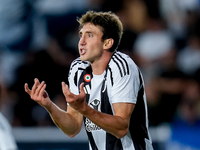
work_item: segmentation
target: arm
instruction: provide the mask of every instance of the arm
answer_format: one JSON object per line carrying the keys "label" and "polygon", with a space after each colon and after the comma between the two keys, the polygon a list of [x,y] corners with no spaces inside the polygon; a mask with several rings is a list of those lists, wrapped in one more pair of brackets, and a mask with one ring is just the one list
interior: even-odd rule
{"label": "arm", "polygon": [[129,123],[131,114],[134,108],[134,104],[128,103],[114,103],[113,106],[115,115],[111,115],[99,112],[100,111],[95,110],[88,106],[85,110],[81,112],[83,115],[89,119],[98,126],[110,133],[118,138],[122,138],[123,137],[127,134],[129,127]]}
{"label": "arm", "polygon": [[69,106],[67,106],[67,112],[62,110],[52,102],[51,107],[52,108],[45,108],[49,113],[53,121],[64,133],[70,137],[73,137],[79,133],[81,129],[82,125],[83,118],[82,114],[81,114]]}
{"label": "arm", "polygon": [[30,96],[33,100],[45,108],[49,113],[54,123],[66,134],[70,137],[72,137],[79,133],[81,129],[83,118],[81,114],[69,106],[68,105],[67,112],[62,110],[51,101],[46,91],[45,92],[46,84],[43,82],[39,83],[38,79],[36,79],[31,91],[28,87],[28,84],[25,84],[25,90]]}
{"label": "arm", "polygon": [[75,95],[69,91],[68,86],[64,83],[62,83],[63,92],[65,96],[66,100],[72,108],[73,108],[79,112],[84,116],[89,119],[98,126],[110,133],[118,138],[121,138],[126,135],[128,131],[130,118],[135,105],[130,103],[114,103],[113,106],[115,115],[111,115],[100,112],[89,107],[85,99],[85,93],[83,89],[83,82],[80,86],[80,93],[79,95]]}

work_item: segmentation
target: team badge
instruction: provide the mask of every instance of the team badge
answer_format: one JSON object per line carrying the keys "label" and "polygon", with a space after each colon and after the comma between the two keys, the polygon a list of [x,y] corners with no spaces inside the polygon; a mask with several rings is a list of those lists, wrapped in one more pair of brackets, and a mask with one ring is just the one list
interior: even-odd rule
{"label": "team badge", "polygon": [[91,75],[90,74],[86,74],[84,77],[84,79],[86,82],[90,82],[91,80]]}

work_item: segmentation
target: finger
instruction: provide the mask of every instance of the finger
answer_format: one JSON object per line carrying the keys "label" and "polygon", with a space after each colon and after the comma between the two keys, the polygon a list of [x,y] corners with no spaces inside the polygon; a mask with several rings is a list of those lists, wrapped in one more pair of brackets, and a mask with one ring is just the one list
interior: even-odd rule
{"label": "finger", "polygon": [[45,83],[41,88],[40,93],[39,91],[39,96],[42,97],[46,98],[48,96],[44,96],[46,85]]}
{"label": "finger", "polygon": [[41,84],[40,83],[36,90],[35,95],[39,96],[40,93],[42,88],[43,88],[44,84],[44,81],[42,81]]}
{"label": "finger", "polygon": [[39,80],[36,78],[35,77],[34,82],[35,82],[32,88],[32,94],[35,94],[37,88],[39,84]]}
{"label": "finger", "polygon": [[26,92],[30,95],[31,94],[31,90],[29,88],[27,83],[26,82],[24,86],[25,92]]}
{"label": "finger", "polygon": [[35,82],[38,81],[39,81],[36,77],[34,80]]}

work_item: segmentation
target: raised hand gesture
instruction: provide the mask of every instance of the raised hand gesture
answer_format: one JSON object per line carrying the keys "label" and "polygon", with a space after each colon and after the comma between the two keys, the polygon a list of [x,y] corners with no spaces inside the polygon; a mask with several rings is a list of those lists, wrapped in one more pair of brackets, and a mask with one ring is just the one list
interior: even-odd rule
{"label": "raised hand gesture", "polygon": [[31,90],[29,88],[27,83],[26,82],[24,87],[26,92],[30,95],[31,99],[32,99],[42,106],[44,107],[49,106],[50,106],[51,101],[46,91],[45,92],[46,85],[44,81],[41,82],[41,84],[37,78],[35,79],[34,80],[34,84]]}
{"label": "raised hand gesture", "polygon": [[88,105],[87,106],[86,99],[86,95],[84,90],[83,88],[84,84],[83,82],[80,86],[80,94],[78,95],[74,95],[76,94],[71,93],[67,85],[63,82],[62,83],[62,90],[67,102],[68,102],[71,107],[80,112],[83,112]]}

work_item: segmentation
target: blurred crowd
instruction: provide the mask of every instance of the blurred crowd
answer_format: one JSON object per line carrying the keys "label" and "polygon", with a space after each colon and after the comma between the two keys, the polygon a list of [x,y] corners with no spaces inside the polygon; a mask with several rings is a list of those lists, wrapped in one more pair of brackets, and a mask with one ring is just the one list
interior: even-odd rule
{"label": "blurred crowd", "polygon": [[[8,120],[13,127],[20,126],[54,126],[47,112],[40,106],[31,100],[24,90],[24,84],[28,83],[31,89],[35,77],[41,81],[45,81],[47,85],[46,89],[52,100],[62,109],[66,110],[66,103],[62,94],[61,83],[63,81],[67,82],[68,72],[70,64],[78,56],[78,24],[75,20],[88,10],[101,11],[112,11],[118,15],[124,26],[124,32],[121,43],[118,50],[126,53],[132,57],[143,73],[146,89],[149,117],[149,126],[155,127],[168,122],[172,127],[172,140],[185,143],[200,150],[200,47],[200,0],[98,0],[17,0],[0,0],[0,104],[0,111]],[[176,144],[174,144],[174,149],[178,150]]]}

